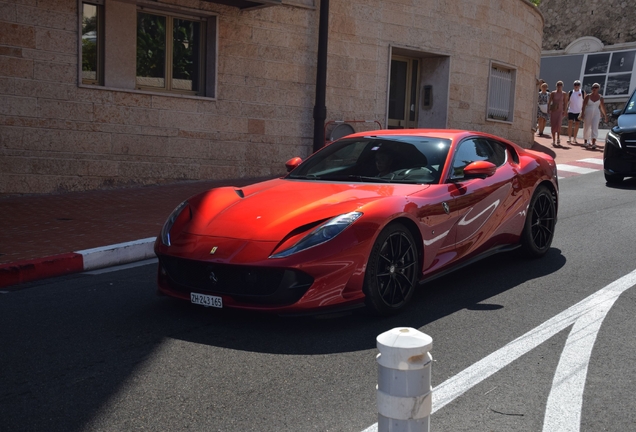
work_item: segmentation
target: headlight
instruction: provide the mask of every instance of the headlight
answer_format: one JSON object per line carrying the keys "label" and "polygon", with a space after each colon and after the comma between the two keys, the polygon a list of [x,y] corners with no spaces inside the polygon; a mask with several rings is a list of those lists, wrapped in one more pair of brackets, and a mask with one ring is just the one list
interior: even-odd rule
{"label": "headlight", "polygon": [[271,256],[270,258],[282,258],[318,245],[326,242],[332,239],[342,232],[364,213],[358,212],[352,212],[335,217],[324,223],[291,247],[281,252]]}
{"label": "headlight", "polygon": [[622,148],[621,143],[620,136],[612,131],[609,131],[606,138],[606,142],[608,142],[619,148]]}
{"label": "headlight", "polygon": [[164,225],[161,232],[161,238],[164,245],[169,246],[171,245],[170,236],[170,231],[175,221],[178,217],[182,211],[187,205],[187,201],[184,201],[177,206],[170,215]]}

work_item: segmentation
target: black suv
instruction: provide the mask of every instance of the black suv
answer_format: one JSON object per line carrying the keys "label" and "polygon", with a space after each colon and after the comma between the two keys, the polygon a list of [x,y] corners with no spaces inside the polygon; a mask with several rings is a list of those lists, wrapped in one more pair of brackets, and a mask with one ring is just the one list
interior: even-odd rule
{"label": "black suv", "polygon": [[618,117],[616,126],[607,134],[603,158],[605,179],[609,183],[620,183],[626,177],[636,177],[636,89],[623,109],[616,110],[611,114],[615,117]]}

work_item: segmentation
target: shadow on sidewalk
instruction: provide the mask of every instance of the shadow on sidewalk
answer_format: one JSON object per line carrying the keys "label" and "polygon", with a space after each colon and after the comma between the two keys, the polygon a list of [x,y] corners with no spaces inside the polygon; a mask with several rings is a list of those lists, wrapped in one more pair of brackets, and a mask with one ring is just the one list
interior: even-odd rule
{"label": "shadow on sidewalk", "polygon": [[536,141],[534,141],[534,143],[532,147],[531,146],[531,150],[538,151],[549,155],[553,158],[557,157],[556,156],[556,152],[552,149],[541,144]]}

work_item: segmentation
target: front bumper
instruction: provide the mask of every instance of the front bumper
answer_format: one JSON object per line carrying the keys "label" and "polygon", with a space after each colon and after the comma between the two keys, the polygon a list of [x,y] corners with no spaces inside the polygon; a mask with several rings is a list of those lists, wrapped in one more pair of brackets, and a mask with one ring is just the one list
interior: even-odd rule
{"label": "front bumper", "polygon": [[191,292],[229,296],[237,303],[266,305],[290,305],[298,301],[308,290],[314,282],[314,278],[304,272],[293,269],[272,268],[213,263],[192,260],[168,256],[160,256],[158,280],[160,291],[173,291],[185,294],[188,299]]}
{"label": "front bumper", "polygon": [[[171,246],[165,246],[159,238],[155,244],[155,252],[159,258],[158,275],[158,293],[189,301],[191,292],[213,295],[223,297],[223,307],[281,313],[303,313],[319,309],[339,308],[359,305],[364,302],[363,285],[367,259],[372,243],[372,239],[360,242],[356,230],[346,230],[334,240],[288,257],[279,259],[267,258],[275,245],[239,240],[189,235],[180,236],[180,240]],[[211,248],[220,245],[215,255],[210,255]]]}
{"label": "front bumper", "polygon": [[[613,136],[608,135],[604,150],[603,160],[604,172],[609,175],[636,176],[636,132],[630,132],[628,133],[612,134]],[[620,142],[614,138],[614,136],[620,139]]]}

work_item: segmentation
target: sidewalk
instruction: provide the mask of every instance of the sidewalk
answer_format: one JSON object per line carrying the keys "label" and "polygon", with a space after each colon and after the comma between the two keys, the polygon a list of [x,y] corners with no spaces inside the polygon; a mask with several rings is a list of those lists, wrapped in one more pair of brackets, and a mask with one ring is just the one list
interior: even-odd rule
{"label": "sidewalk", "polygon": [[[259,179],[249,180],[192,182],[166,185],[58,194],[50,194],[19,196],[0,196],[0,290],[19,289],[19,284],[31,281],[141,260],[154,257],[153,247],[154,241],[167,217],[180,202],[195,194],[213,187],[232,185],[243,186]],[[551,139],[535,136],[534,149],[552,155],[559,164],[590,158],[602,158],[603,142],[599,139],[599,148],[595,151],[566,143],[567,137],[560,140],[564,148],[552,148]],[[547,127],[544,133],[549,135],[550,131]],[[605,137],[605,132],[598,137]]]}
{"label": "sidewalk", "polygon": [[551,128],[547,126],[544,131],[544,137],[540,137],[535,134],[535,142],[532,149],[544,152],[555,158],[557,164],[563,164],[588,158],[602,158],[605,142],[605,138],[609,130],[599,130],[599,135],[597,141],[597,149],[593,150],[589,150],[583,147],[583,127],[579,128],[577,139],[578,145],[567,143],[568,136],[561,135],[561,148],[556,148],[552,147]]}
{"label": "sidewalk", "polygon": [[0,197],[0,289],[17,289],[20,283],[136,261],[154,257],[153,244],[167,217],[178,204],[189,197],[210,188],[229,185],[242,186],[258,180],[253,180],[191,182],[167,185],[56,194],[46,194]]}

